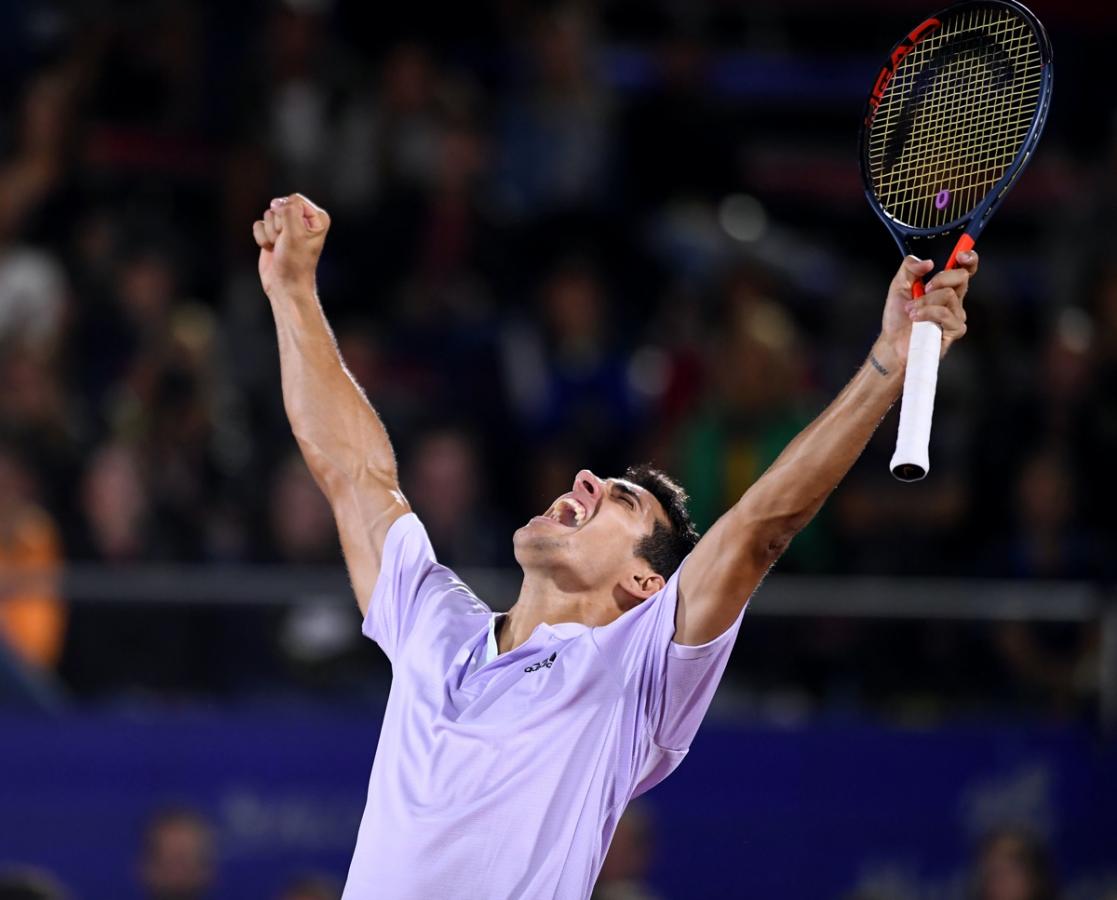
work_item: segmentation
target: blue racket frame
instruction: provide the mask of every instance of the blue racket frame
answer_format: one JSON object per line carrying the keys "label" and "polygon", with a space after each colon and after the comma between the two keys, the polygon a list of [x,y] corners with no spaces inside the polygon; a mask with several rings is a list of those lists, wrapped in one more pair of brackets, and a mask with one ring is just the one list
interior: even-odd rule
{"label": "blue racket frame", "polygon": [[[860,164],[865,194],[870,206],[891,234],[902,255],[910,253],[934,260],[936,272],[951,262],[963,236],[976,241],[1016,180],[1027,166],[1045,127],[1053,88],[1053,53],[1047,30],[1029,9],[1015,0],[965,0],[942,10],[922,23],[894,45],[874,84],[890,79],[899,63],[916,44],[930,33],[929,24],[971,9],[998,7],[1011,9],[1026,20],[1035,33],[1040,50],[1042,66],[1039,103],[1030,128],[1019,151],[1001,179],[992,187],[974,210],[952,221],[933,228],[919,229],[901,223],[884,210],[874,192],[868,164],[868,136],[876,109],[873,95],[867,100],[860,136]],[[948,260],[942,259],[944,252],[949,252]]]}

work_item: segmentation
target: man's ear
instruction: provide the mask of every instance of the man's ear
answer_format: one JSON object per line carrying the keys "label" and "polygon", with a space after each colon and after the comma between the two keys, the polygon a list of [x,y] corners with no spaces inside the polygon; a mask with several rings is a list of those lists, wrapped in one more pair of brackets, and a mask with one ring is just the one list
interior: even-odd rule
{"label": "man's ear", "polygon": [[616,584],[613,594],[620,610],[624,613],[637,606],[662,589],[665,583],[663,577],[647,568],[642,569],[628,573],[623,579]]}
{"label": "man's ear", "polygon": [[626,590],[640,601],[647,599],[664,588],[665,582],[662,576],[653,572],[648,571],[640,573],[632,573],[626,585]]}

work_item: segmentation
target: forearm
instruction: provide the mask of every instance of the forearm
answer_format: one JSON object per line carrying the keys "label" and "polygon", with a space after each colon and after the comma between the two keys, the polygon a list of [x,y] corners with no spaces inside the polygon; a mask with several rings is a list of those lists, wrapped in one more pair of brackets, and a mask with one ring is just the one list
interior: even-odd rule
{"label": "forearm", "polygon": [[962,304],[970,276],[977,268],[976,253],[959,254],[960,268],[940,273],[928,282],[918,302],[913,296],[913,282],[927,275],[932,263],[907,256],[889,287],[880,336],[866,362],[829,407],[785,449],[770,468],[699,542],[680,575],[675,639],[682,644],[701,644],[724,632],[739,614],[745,602],[797,532],[810,521],[859,456],[886,413],[901,394],[911,321],[935,321],[943,330],[943,351],[965,333],[965,315]]}
{"label": "forearm", "polygon": [[362,479],[373,478],[392,489],[398,485],[396,463],[389,437],[379,417],[344,365],[333,334],[314,290],[308,289],[273,292],[269,297],[275,320],[279,347],[284,404],[294,434],[314,477],[329,497]]}
{"label": "forearm", "polygon": [[329,226],[328,214],[300,194],[273,200],[261,219],[253,223],[253,235],[260,249],[259,268],[263,287],[271,306],[277,328],[284,402],[293,431],[309,469],[330,502],[360,610],[364,615],[378,579],[384,546],[392,523],[410,510],[399,488],[396,462],[386,430],[364,394],[345,367],[315,290],[315,272]]}
{"label": "forearm", "polygon": [[742,606],[797,532],[809,522],[864,449],[883,416],[901,392],[903,373],[893,357],[877,347],[873,348],[883,372],[867,360],[846,387],[818,418],[792,441],[762,477],[710,529],[696,547],[680,576],[680,602],[676,611],[676,643],[699,645],[724,632],[739,614]]}
{"label": "forearm", "polygon": [[743,517],[761,527],[764,538],[772,543],[776,552],[811,520],[860,455],[886,413],[899,396],[903,382],[902,365],[878,343],[870,356],[834,401],[802,432],[788,445],[768,470],[739,501],[738,508]]}

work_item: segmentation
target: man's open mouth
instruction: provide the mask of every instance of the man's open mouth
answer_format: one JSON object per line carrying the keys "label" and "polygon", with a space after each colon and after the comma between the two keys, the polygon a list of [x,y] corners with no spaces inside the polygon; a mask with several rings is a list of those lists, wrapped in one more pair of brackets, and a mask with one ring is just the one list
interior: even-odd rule
{"label": "man's open mouth", "polygon": [[544,516],[567,527],[576,528],[583,524],[586,519],[587,512],[584,506],[577,500],[572,497],[562,497],[554,503]]}

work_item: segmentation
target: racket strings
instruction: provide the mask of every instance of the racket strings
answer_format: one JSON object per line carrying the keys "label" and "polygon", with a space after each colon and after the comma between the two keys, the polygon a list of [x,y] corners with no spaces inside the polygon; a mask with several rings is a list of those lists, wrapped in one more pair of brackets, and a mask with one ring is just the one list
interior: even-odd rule
{"label": "racket strings", "polygon": [[[973,42],[964,39],[956,42],[962,51],[937,74],[931,101],[922,106],[915,129],[925,136],[925,143],[909,142],[907,198],[900,214],[920,227],[930,227],[950,219],[957,209],[968,211],[1001,176],[1016,154],[1015,134],[1005,126],[1006,102],[1013,98],[1004,88],[1004,77],[998,85],[994,66],[987,61],[974,67],[966,52],[973,49]],[[937,206],[931,203],[932,197],[941,201]]]}
{"label": "racket strings", "polygon": [[972,211],[1009,169],[1028,134],[1039,103],[1042,69],[1039,43],[1030,23],[1005,7],[979,6],[944,21],[940,28],[917,44],[902,60],[884,92],[870,126],[868,144],[869,171],[875,193],[885,212],[904,224],[917,228],[938,228]]}

